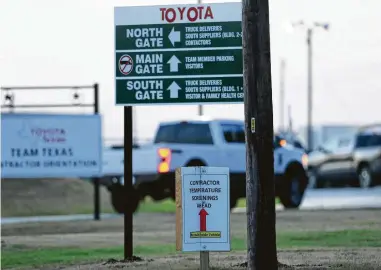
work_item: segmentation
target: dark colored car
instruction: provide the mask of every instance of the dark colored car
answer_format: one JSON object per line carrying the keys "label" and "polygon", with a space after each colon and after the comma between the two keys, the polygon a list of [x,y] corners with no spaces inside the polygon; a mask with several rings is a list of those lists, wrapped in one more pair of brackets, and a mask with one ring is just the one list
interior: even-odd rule
{"label": "dark colored car", "polygon": [[350,184],[353,186],[359,186],[363,188],[367,188],[375,185],[381,183],[381,124],[367,126],[360,129],[354,137],[348,138],[337,138],[328,142],[309,154],[308,166],[309,182],[312,188],[322,187],[325,183],[329,182],[333,184]]}

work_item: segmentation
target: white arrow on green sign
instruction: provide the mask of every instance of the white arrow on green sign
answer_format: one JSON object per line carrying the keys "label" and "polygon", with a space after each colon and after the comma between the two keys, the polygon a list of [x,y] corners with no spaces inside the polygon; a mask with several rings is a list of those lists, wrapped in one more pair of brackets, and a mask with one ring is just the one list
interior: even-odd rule
{"label": "white arrow on green sign", "polygon": [[180,89],[181,91],[181,89],[178,84],[174,81],[168,88],[168,89],[170,92],[170,96],[171,100],[173,98],[178,98],[178,93]]}
{"label": "white arrow on green sign", "polygon": [[178,66],[180,62],[181,64],[181,61],[174,55],[168,60],[167,64],[171,65],[170,66],[170,72],[178,72]]}
{"label": "white arrow on green sign", "polygon": [[175,31],[174,27],[173,27],[168,37],[169,37],[169,39],[174,47],[176,42],[180,42],[181,40],[181,36],[179,31]]}

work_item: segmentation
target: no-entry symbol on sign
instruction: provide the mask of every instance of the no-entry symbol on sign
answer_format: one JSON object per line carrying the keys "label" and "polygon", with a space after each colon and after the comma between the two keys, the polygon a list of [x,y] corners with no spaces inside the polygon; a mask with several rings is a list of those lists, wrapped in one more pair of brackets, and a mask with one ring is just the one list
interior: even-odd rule
{"label": "no-entry symbol on sign", "polygon": [[120,72],[124,75],[128,75],[133,69],[133,62],[132,57],[126,54],[124,55],[122,55],[119,60],[119,68]]}

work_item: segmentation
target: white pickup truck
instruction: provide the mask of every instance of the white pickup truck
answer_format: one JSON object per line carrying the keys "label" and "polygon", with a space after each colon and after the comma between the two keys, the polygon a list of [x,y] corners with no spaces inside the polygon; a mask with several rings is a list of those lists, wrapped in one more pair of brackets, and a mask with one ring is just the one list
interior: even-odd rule
{"label": "white pickup truck", "polygon": [[[246,193],[245,175],[246,159],[244,121],[232,120],[192,120],[188,121],[165,122],[160,124],[153,142],[133,149],[133,166],[134,196],[127,199],[134,212],[138,207],[139,201],[149,195],[155,200],[161,200],[167,198],[175,198],[175,171],[177,167],[192,166],[214,166],[229,167],[231,176],[231,208],[234,208],[239,198],[244,198]],[[303,198],[308,180],[305,170],[307,163],[307,156],[303,150],[286,143],[282,138],[274,136],[274,168],[276,188],[276,194],[285,208],[298,208]],[[122,147],[104,149],[104,176],[102,183],[106,185],[111,193],[114,209],[120,213],[124,213],[125,197],[123,187],[123,167],[124,151]]]}

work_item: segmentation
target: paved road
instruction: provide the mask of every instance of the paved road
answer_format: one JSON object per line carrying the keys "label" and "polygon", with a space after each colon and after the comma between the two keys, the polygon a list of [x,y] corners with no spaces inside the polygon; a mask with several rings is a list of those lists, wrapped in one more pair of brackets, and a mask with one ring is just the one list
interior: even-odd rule
{"label": "paved road", "polygon": [[[300,207],[300,210],[318,210],[331,209],[329,210],[338,209],[350,209],[373,208],[381,208],[381,187],[371,188],[372,189],[365,190],[354,188],[340,188],[314,189],[310,189],[306,191],[305,197]],[[247,210],[244,208],[237,208],[232,212],[244,212]],[[282,205],[277,205],[276,209],[280,211],[284,209]]]}
{"label": "paved road", "polygon": [[[306,195],[302,204],[299,210],[311,210],[334,209],[346,209],[369,208],[381,208],[381,187],[364,190],[354,188],[330,189],[307,190]],[[64,215],[62,216],[47,216],[25,217],[3,218],[1,220],[1,224],[23,223],[28,222],[64,221],[85,220],[89,220],[93,219],[93,215]],[[120,216],[117,214],[102,214],[100,219],[116,218]],[[237,208],[232,211],[235,212],[245,212],[246,208]],[[283,206],[277,206],[278,212],[283,210]]]}
{"label": "paved road", "polygon": [[306,196],[301,206],[301,209],[334,209],[357,208],[381,208],[381,187],[377,187],[366,190],[364,190],[353,188],[331,189],[309,190],[306,191]]}

